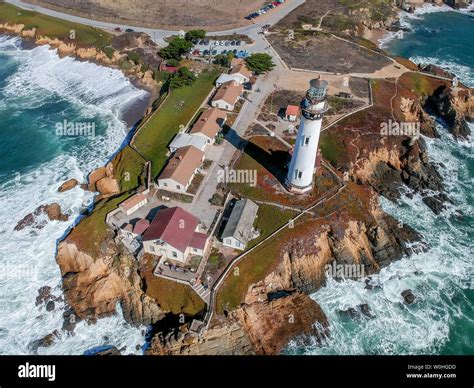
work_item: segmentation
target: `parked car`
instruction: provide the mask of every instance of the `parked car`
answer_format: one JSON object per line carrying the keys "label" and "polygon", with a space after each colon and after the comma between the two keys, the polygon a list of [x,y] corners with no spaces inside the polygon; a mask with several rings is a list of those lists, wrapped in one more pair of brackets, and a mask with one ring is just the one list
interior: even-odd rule
{"label": "parked car", "polygon": [[217,50],[212,50],[212,55],[216,55],[217,54]]}
{"label": "parked car", "polygon": [[236,46],[240,46],[241,45],[241,41],[236,41],[235,45],[236,43]]}
{"label": "parked car", "polygon": [[232,50],[233,54],[237,54],[238,50],[237,49],[233,49],[235,50]]}
{"label": "parked car", "polygon": [[206,47],[207,46],[210,44],[209,40],[204,40],[203,43]]}
{"label": "parked car", "polygon": [[130,33],[131,32],[135,32],[133,29],[129,28],[128,27],[125,31],[125,32]]}
{"label": "parked car", "polygon": [[119,27],[117,27],[113,30],[117,32],[122,32],[122,29]]}
{"label": "parked car", "polygon": [[204,40],[198,40],[198,44],[200,45],[204,45]]}
{"label": "parked car", "polygon": [[227,54],[227,50],[224,50],[220,53],[223,54]]}
{"label": "parked car", "polygon": [[206,49],[206,50],[203,51],[203,55],[206,56],[210,54],[210,51]]}
{"label": "parked car", "polygon": [[225,44],[225,46],[229,46],[230,45],[230,41],[226,41]]}

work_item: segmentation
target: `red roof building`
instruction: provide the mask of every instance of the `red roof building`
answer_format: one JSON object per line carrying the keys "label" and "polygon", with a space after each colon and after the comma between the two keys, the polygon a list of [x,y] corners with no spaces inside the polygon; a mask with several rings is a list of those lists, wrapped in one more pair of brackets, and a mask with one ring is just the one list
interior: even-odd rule
{"label": "red roof building", "polygon": [[159,210],[143,235],[142,241],[144,246],[145,252],[164,257],[165,258],[185,262],[189,254],[193,253],[197,255],[202,255],[207,243],[208,236],[197,231],[199,220],[194,216],[180,207],[173,207]]}

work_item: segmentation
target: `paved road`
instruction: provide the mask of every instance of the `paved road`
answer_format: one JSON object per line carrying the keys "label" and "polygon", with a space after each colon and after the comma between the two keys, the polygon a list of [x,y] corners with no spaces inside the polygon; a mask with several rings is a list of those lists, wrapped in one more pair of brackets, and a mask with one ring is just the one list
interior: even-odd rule
{"label": "paved road", "polygon": [[[122,24],[123,23],[110,23],[86,18],[72,15],[62,12],[27,3],[21,0],[6,0],[4,1],[23,9],[30,10],[69,21],[91,26],[102,29],[108,30],[112,30],[119,26],[124,30],[130,28],[136,31],[143,32],[149,34],[157,44],[163,47],[166,46],[165,37],[176,34],[177,30],[171,30],[155,29]],[[218,36],[234,34],[234,33],[247,35],[253,39],[256,43],[254,47],[255,51],[264,46],[258,33],[261,28],[261,24],[268,24],[273,25],[283,18],[293,10],[305,2],[305,0],[287,0],[288,4],[277,8],[270,12],[258,18],[254,19],[254,24],[234,29],[212,32],[208,32],[208,35],[214,35]]]}

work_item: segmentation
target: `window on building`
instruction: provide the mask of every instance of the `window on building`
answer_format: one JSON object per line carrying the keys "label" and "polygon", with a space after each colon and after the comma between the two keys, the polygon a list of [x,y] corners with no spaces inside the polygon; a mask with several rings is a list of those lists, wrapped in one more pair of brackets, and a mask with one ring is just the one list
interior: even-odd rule
{"label": "window on building", "polygon": [[297,171],[297,179],[301,179],[302,177],[302,171]]}
{"label": "window on building", "polygon": [[167,184],[167,182],[163,182],[163,186],[165,187],[169,186]]}
{"label": "window on building", "polygon": [[178,189],[181,189],[181,186],[180,185],[176,185],[177,190]]}
{"label": "window on building", "polygon": [[173,251],[172,250],[172,254],[173,258],[177,258],[178,254],[177,256],[177,252]]}
{"label": "window on building", "polygon": [[195,252],[199,251],[195,248],[193,248],[193,251]]}
{"label": "window on building", "polygon": [[231,245],[232,241],[230,238],[226,240],[226,243],[230,245]]}
{"label": "window on building", "polygon": [[309,145],[310,139],[310,137],[305,137],[304,142],[305,145]]}
{"label": "window on building", "polygon": [[155,249],[153,245],[151,245],[149,246],[151,251],[154,252],[155,252]]}

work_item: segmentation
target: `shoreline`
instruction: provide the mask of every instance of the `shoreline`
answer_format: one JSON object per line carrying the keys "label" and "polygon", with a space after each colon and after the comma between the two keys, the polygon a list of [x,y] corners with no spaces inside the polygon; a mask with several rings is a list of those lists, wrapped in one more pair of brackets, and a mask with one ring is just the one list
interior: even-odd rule
{"label": "shoreline", "polygon": [[48,49],[56,52],[59,58],[70,57],[80,62],[88,62],[100,66],[116,70],[122,73],[135,88],[145,91],[147,93],[144,97],[140,97],[129,103],[123,110],[119,112],[119,119],[125,123],[127,128],[127,133],[132,130],[135,125],[145,117],[148,110],[152,105],[158,94],[157,89],[144,84],[134,75],[123,72],[117,65],[107,63],[91,58],[81,58],[76,55],[66,54],[61,54],[57,48],[47,44],[39,44],[32,38],[21,36],[21,34],[16,34],[9,31],[0,30],[0,35],[8,36],[18,38],[22,41],[20,46],[22,50],[32,50],[37,47],[44,46],[48,46]]}
{"label": "shoreline", "polygon": [[415,8],[413,12],[408,12],[400,8],[397,13],[397,22],[391,25],[399,27],[397,31],[386,28],[370,32],[374,35],[370,40],[381,49],[386,50],[390,42],[398,38],[397,37],[398,31],[410,31],[411,26],[408,20],[413,19],[420,19],[424,15],[430,13],[455,12],[457,13],[468,14],[474,11],[474,3],[465,7],[459,8],[454,8],[444,3],[439,5],[431,3],[424,3],[420,5],[411,5]]}

